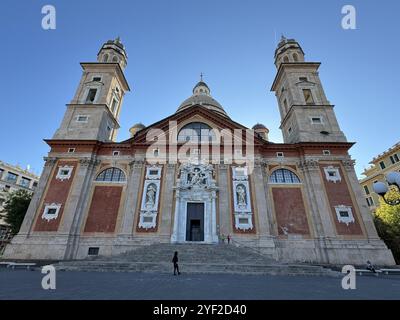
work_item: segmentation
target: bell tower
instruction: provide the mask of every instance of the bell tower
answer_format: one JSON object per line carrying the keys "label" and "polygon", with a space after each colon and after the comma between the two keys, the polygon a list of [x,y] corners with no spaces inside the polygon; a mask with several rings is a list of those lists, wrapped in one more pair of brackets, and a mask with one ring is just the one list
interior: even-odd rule
{"label": "bell tower", "polygon": [[120,126],[118,121],[121,109],[123,98],[126,92],[130,90],[123,72],[127,64],[127,55],[124,47],[119,38],[114,40],[110,40],[103,44],[97,56],[97,62],[82,62],[81,66],[83,70],[82,76],[74,97],[68,106],[62,122],[59,128],[54,134],[53,139],[62,140],[84,140],[115,141],[118,130]]}
{"label": "bell tower", "polygon": [[346,142],[346,138],[340,129],[333,109],[334,107],[327,99],[319,77],[318,69],[321,63],[317,62],[306,62],[304,58],[304,53],[301,47],[297,41],[293,39],[286,39],[283,35],[275,51],[275,64],[277,71],[271,90],[275,92],[278,102],[281,118],[281,124],[280,128],[283,132],[284,143],[311,142]]}

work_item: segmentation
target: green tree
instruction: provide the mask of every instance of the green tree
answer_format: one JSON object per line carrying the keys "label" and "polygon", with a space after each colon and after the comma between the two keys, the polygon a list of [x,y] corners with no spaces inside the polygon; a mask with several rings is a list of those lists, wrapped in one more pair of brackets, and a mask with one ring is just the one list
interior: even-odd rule
{"label": "green tree", "polygon": [[8,194],[5,202],[3,207],[4,207],[5,220],[10,226],[13,234],[17,234],[20,228],[28,208],[30,202],[32,197],[31,193],[25,190],[18,190]]}
{"label": "green tree", "polygon": [[[400,205],[392,206],[387,204],[380,198],[380,205],[375,213],[374,220],[377,231],[379,235],[386,244],[390,250],[391,249],[397,263],[400,264]],[[387,196],[388,199],[392,199],[400,197],[399,193],[392,191],[390,191]]]}

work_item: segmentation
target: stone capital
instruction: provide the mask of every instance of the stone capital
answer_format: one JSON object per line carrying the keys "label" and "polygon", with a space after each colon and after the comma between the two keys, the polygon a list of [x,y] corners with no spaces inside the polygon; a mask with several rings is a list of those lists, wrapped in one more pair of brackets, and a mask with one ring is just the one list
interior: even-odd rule
{"label": "stone capital", "polygon": [[53,157],[45,157],[43,158],[45,162],[45,167],[49,167],[54,166],[58,159],[59,158]]}
{"label": "stone capital", "polygon": [[344,167],[347,170],[345,171],[350,171],[354,170],[355,162],[356,161],[352,159],[348,159],[346,160],[342,160],[342,163]]}
{"label": "stone capital", "polygon": [[304,171],[306,170],[310,171],[314,170],[318,170],[319,168],[319,163],[317,159],[305,159],[299,162],[298,163],[299,168]]}
{"label": "stone capital", "polygon": [[142,168],[145,162],[144,160],[134,160],[130,162],[129,165],[131,169],[134,168],[140,168],[138,169]]}

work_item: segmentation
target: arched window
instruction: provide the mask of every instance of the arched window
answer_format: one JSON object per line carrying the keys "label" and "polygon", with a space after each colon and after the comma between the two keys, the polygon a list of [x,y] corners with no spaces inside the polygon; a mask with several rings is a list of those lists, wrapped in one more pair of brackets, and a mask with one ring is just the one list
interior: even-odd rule
{"label": "arched window", "polygon": [[295,52],[293,55],[293,60],[296,62],[298,62],[298,56]]}
{"label": "arched window", "polygon": [[123,182],[126,180],[124,172],[120,169],[118,168],[112,167],[102,171],[96,178],[96,181],[111,182]]}
{"label": "arched window", "polygon": [[103,58],[103,62],[108,62],[109,56],[108,54],[104,54]]}
{"label": "arched window", "polygon": [[215,135],[211,127],[204,123],[198,122],[192,122],[183,127],[180,131],[178,135],[178,142],[184,142],[188,141],[197,142],[202,142],[202,141],[206,142],[215,140]]}
{"label": "arched window", "polygon": [[286,55],[283,60],[283,62],[289,62],[289,59]]}
{"label": "arched window", "polygon": [[112,61],[113,62],[118,62],[118,58],[115,56],[113,56]]}
{"label": "arched window", "polygon": [[273,172],[270,177],[270,182],[272,183],[287,184],[291,184],[300,183],[300,180],[295,173],[287,169],[278,169]]}

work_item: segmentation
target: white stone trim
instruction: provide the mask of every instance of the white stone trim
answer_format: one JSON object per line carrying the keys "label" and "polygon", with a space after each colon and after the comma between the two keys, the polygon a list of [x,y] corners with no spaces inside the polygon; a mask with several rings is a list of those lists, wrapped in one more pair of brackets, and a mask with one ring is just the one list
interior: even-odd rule
{"label": "white stone trim", "polygon": [[[162,167],[154,166],[148,166],[146,169],[146,179],[156,180],[161,179],[161,177]],[[151,174],[150,172],[152,171],[157,171],[157,173],[155,174]]]}
{"label": "white stone trim", "polygon": [[[74,167],[72,166],[65,165],[63,166],[59,166],[58,171],[56,177],[57,180],[62,180],[60,181],[69,180],[71,177],[71,175]],[[63,171],[67,171],[67,173],[63,173]]]}
{"label": "white stone trim", "polygon": [[232,172],[233,180],[247,180],[248,178],[248,172],[247,167],[232,167]]}
{"label": "white stone trim", "polygon": [[[235,227],[240,230],[244,230],[244,231],[253,229],[252,218],[252,213],[236,213],[235,211]],[[243,220],[241,219],[246,219],[247,221],[247,223],[243,223],[239,220]]]}
{"label": "white stone trim", "polygon": [[[325,173],[326,180],[332,182],[336,183],[341,181],[341,177],[340,172],[338,167],[329,166],[323,168]],[[332,176],[329,174],[331,173],[335,174]]]}
{"label": "white stone trim", "polygon": [[[340,223],[344,223],[348,226],[350,223],[354,223],[355,221],[352,211],[352,207],[343,205],[339,205],[334,207],[336,212],[337,218]],[[345,212],[348,214],[345,217],[341,216],[341,212]]]}
{"label": "white stone trim", "polygon": [[[234,206],[235,228],[242,230],[249,230],[253,229],[252,219],[252,215],[251,196],[249,183],[248,178],[248,172],[247,167],[232,167],[232,190],[233,194]],[[245,219],[248,221],[245,223],[241,222],[241,220]],[[238,174],[239,172],[243,172],[243,174]]]}
{"label": "white stone trim", "polygon": [[[143,190],[141,205],[140,216],[138,227],[146,229],[155,228],[157,225],[157,218],[159,202],[161,175],[162,171],[162,167],[158,166],[148,166],[146,169],[146,175]],[[157,171],[157,174],[152,174],[151,171]],[[144,220],[151,220],[152,221],[146,221]]]}
{"label": "white stone trim", "polygon": [[185,163],[180,166],[180,176],[174,189],[176,190],[175,204],[174,223],[173,232],[170,239],[172,243],[186,243],[187,215],[187,203],[192,203],[196,202],[204,203],[204,241],[198,243],[218,243],[216,216],[216,195],[218,188],[216,182],[213,178],[213,165]]}
{"label": "white stone trim", "polygon": [[[50,204],[45,204],[45,207],[42,215],[42,219],[46,220],[48,223],[50,220],[57,219],[62,205],[60,204],[52,203]],[[50,214],[47,212],[51,209],[56,209],[56,211],[54,214]]]}

